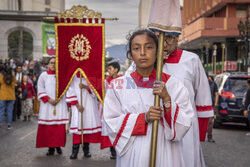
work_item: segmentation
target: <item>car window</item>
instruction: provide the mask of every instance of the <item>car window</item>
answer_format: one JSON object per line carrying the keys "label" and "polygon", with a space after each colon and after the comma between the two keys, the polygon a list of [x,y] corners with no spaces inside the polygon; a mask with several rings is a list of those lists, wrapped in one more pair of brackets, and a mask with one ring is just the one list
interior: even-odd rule
{"label": "car window", "polygon": [[222,85],[221,90],[223,88],[227,88],[228,86],[228,82],[227,84],[228,80],[228,76],[226,75],[225,74],[222,78],[222,84],[221,82]]}
{"label": "car window", "polygon": [[215,79],[214,80],[217,85],[218,85],[220,77],[215,77]]}
{"label": "car window", "polygon": [[230,78],[229,81],[229,88],[234,91],[239,92],[246,92],[248,88],[247,87],[247,79],[235,78]]}

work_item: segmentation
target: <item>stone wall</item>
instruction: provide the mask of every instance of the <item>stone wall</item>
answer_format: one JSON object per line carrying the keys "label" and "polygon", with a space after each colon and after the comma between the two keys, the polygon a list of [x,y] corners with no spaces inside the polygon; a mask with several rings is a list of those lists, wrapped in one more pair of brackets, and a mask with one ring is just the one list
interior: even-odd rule
{"label": "stone wall", "polygon": [[33,39],[33,59],[37,60],[42,59],[42,37],[41,22],[37,21],[8,21],[0,20],[0,59],[8,59],[8,38],[9,34],[15,31],[22,29],[27,32],[28,32],[32,35]]}

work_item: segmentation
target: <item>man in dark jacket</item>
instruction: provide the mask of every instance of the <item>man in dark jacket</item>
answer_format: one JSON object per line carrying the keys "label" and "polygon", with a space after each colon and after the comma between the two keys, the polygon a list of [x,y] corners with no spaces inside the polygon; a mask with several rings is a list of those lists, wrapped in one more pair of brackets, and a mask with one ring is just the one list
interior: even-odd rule
{"label": "man in dark jacket", "polygon": [[15,90],[16,96],[16,100],[14,105],[13,116],[13,121],[14,121],[17,119],[15,118],[20,119],[21,113],[21,102],[20,95],[22,91],[21,88],[22,76],[23,78],[22,65],[20,64],[18,64],[16,68],[16,70],[15,77],[17,82],[15,87],[16,91]]}
{"label": "man in dark jacket", "polygon": [[[214,112],[215,116],[218,109],[218,89],[217,85],[214,81],[213,77],[212,76],[208,76],[208,79],[211,93],[212,103],[214,110]],[[213,122],[213,118],[212,116],[209,120],[207,131],[207,134],[208,142],[212,142],[214,143],[215,141],[212,136]]]}

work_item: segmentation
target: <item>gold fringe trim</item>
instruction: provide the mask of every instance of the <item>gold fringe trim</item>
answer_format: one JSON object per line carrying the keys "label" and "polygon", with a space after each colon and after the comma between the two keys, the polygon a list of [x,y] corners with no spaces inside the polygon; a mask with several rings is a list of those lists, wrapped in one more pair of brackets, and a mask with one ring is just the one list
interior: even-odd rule
{"label": "gold fringe trim", "polygon": [[177,31],[181,32],[182,30],[182,28],[181,27],[177,27],[165,26],[155,23],[152,23],[148,24],[148,28],[149,27],[155,28],[153,27],[158,28],[168,31],[170,30],[171,31]]}

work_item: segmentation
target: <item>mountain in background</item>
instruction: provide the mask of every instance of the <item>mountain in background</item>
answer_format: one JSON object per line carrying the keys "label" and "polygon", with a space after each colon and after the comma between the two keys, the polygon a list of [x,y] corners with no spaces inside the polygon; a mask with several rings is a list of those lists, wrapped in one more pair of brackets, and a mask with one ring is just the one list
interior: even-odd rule
{"label": "mountain in background", "polygon": [[127,58],[126,55],[126,46],[125,44],[121,44],[119,45],[114,45],[110,47],[108,47],[107,46],[106,51],[108,51],[109,55],[109,57],[113,57],[115,59],[112,61],[117,61],[117,59],[120,59],[119,63],[124,63]]}

